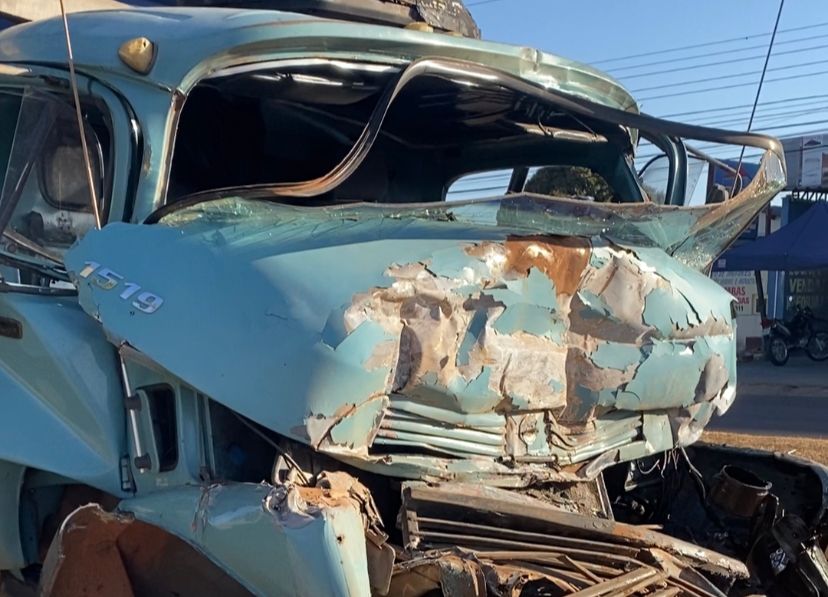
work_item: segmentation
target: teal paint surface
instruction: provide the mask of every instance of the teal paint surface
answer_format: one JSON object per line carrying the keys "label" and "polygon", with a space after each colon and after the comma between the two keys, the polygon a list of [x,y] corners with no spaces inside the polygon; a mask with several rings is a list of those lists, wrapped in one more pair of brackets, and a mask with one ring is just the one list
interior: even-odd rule
{"label": "teal paint surface", "polygon": [[695,391],[705,364],[712,354],[704,338],[691,342],[674,341],[668,342],[655,341],[650,354],[637,370],[635,378],[618,394],[615,404],[617,408],[628,410],[654,410],[680,406],[687,407],[695,401]]}
{"label": "teal paint surface", "polygon": [[577,294],[585,308],[581,311],[581,316],[586,319],[599,319],[611,317],[611,310],[604,300],[599,296],[594,293],[587,290],[580,290]]}
{"label": "teal paint surface", "polygon": [[[487,269],[483,263],[479,261],[471,260],[467,251],[462,247],[453,247],[445,250],[436,251],[427,262],[428,269],[437,275],[452,278],[472,278],[487,274]],[[475,286],[471,285],[469,289],[479,289]]]}
{"label": "teal paint surface", "polygon": [[159,527],[179,537],[199,550],[256,595],[315,597],[321,595],[342,596],[370,594],[362,516],[356,506],[323,507],[318,512],[311,507],[292,511],[274,496],[274,487],[264,484],[231,484],[205,487],[189,486],[123,501],[118,506],[119,510],[132,513],[139,520]]}
{"label": "teal paint surface", "polygon": [[543,336],[561,343],[565,327],[564,323],[553,316],[549,309],[536,305],[524,303],[519,303],[508,307],[497,319],[494,326],[497,331],[506,334],[513,334],[520,331],[539,336]]}
{"label": "teal paint surface", "polygon": [[362,403],[359,407],[355,407],[355,411],[332,427],[330,434],[331,441],[335,444],[350,449],[366,449],[375,429],[379,426],[384,410],[388,402],[386,398],[382,397]]}
{"label": "teal paint surface", "polygon": [[501,333],[512,334],[521,331],[534,335],[546,337],[561,344],[566,327],[565,323],[556,312],[558,308],[557,294],[554,282],[536,268],[532,268],[526,278],[506,281],[506,289],[491,289],[484,292],[506,306],[505,311],[495,320],[494,329]]}
{"label": "teal paint surface", "polygon": [[671,300],[679,300],[683,297],[691,309],[684,308],[686,312],[683,319],[675,313],[679,306],[670,307],[671,317],[675,316],[683,328],[705,322],[710,318],[723,322],[731,322],[731,312],[730,307],[732,299],[725,289],[707,276],[696,276],[693,269],[677,260],[669,257],[665,252],[656,249],[636,247],[634,251],[643,262],[656,269],[659,275],[665,279],[679,296],[673,296]]}
{"label": "teal paint surface", "polygon": [[0,338],[0,394],[3,398],[3,414],[0,418],[0,460],[59,474],[116,495],[122,495],[119,459],[126,452],[124,412],[114,347],[106,340],[99,325],[80,309],[73,298],[56,298],[13,293],[0,293],[0,309],[4,316],[20,320],[23,331],[22,339]]}
{"label": "teal paint surface", "polygon": [[[493,334],[531,334],[563,344],[568,323],[560,314],[556,286],[537,269],[490,289],[468,283],[481,277],[480,261],[466,250],[478,242],[501,242],[523,231],[499,224],[498,208],[513,216],[525,209],[532,213],[539,200],[508,199],[482,204],[451,205],[452,219],[444,218],[438,208],[367,206],[340,208],[304,208],[230,199],[185,208],[153,226],[112,225],[90,234],[67,256],[67,265],[76,273],[84,262],[106,254],[106,266],[165,299],[164,305],[151,316],[137,311],[113,292],[102,290],[86,279],[78,287],[82,306],[99,317],[110,335],[124,339],[189,385],[272,430],[302,442],[309,442],[338,454],[367,448],[382,419],[379,397],[393,394],[395,360],[386,358],[399,333],[371,318],[350,329],[344,318],[355,298],[396,283],[388,268],[401,264],[423,264],[442,274],[457,276],[457,291],[471,297],[489,295],[505,309],[493,321]],[[603,342],[591,356],[596,367],[620,372],[641,361],[629,383],[595,389],[566,387],[565,370],[550,372],[549,396],[564,389],[575,420],[587,417],[597,408],[639,413],[693,404],[701,374],[714,354],[730,364],[733,336],[726,336],[712,350],[705,339],[648,341],[642,347]],[[675,263],[662,250],[635,251],[670,286],[674,305],[644,308],[645,317],[668,310],[670,320],[684,318],[687,330],[700,321],[695,313],[702,313],[729,327],[728,296],[700,273]],[[497,409],[504,399],[486,366],[443,380],[430,371],[404,392],[409,400],[441,409],[483,414]],[[458,333],[457,365],[468,367],[472,353],[488,332],[482,309]],[[616,319],[600,295],[580,290],[584,319]],[[383,468],[401,475],[425,461],[396,457]],[[508,396],[512,408],[521,411],[540,398],[515,391]],[[234,346],[233,368],[228,371],[221,364],[221,346]],[[537,233],[557,224],[533,218]],[[658,332],[670,339],[676,329],[671,326]],[[374,467],[363,453],[361,465]],[[138,255],[132,249],[135,245],[146,248]],[[583,448],[577,457],[594,453]],[[152,264],[163,260],[162,270]]]}
{"label": "teal paint surface", "polygon": [[[719,287],[668,256],[671,252],[697,267],[728,239],[726,232],[748,218],[763,198],[757,195],[722,209],[729,219],[709,217],[715,206],[667,210],[651,205],[609,205],[531,197],[425,206],[371,205],[308,209],[229,199],[193,207],[168,217],[162,226],[131,228],[112,225],[87,237],[67,258],[76,273],[84,259],[103,261],[131,281],[166,298],[164,307],[150,317],[85,281],[80,288],[82,304],[114,338],[126,338],[180,379],[276,431],[306,442],[307,435],[297,432],[309,419],[335,417],[344,404],[361,405],[391,391],[390,368],[374,359],[391,336],[375,323],[347,331],[342,318],[356,293],[389,286],[387,267],[393,263],[422,263],[440,275],[473,279],[482,265],[465,254],[466,243],[533,234],[580,236],[602,243],[609,239],[633,250],[673,288],[668,294],[655,290],[645,299],[644,320],[665,338],[711,319],[729,325],[729,303],[715,290]],[[173,118],[171,90],[186,91],[209,71],[245,62],[323,55],[401,65],[424,55],[475,60],[546,86],[624,109],[636,109],[630,96],[608,77],[588,67],[523,48],[398,29],[327,21],[268,11],[168,9],[74,15],[70,17],[79,69],[123,97],[135,113],[143,136],[144,154],[133,221],[139,221],[163,200],[165,162],[169,157]],[[492,326],[497,334],[527,333],[563,343],[568,328],[559,314],[555,287],[535,269],[525,280],[509,280],[502,287],[482,290],[470,282],[461,292],[490,294],[507,307]],[[114,445],[124,448],[122,409],[108,404],[89,416],[81,408],[54,437],[78,433],[95,457],[84,478],[115,489]],[[0,35],[0,61],[10,63],[32,61],[61,68],[65,57],[59,20],[16,27]],[[455,403],[479,413],[496,406],[500,396],[490,388],[491,372],[484,367],[442,385],[433,378],[416,391],[428,401],[450,395]],[[158,43],[159,57],[148,77],[131,72],[116,58],[119,45],[140,34]],[[650,354],[620,403],[630,405],[664,380],[657,372],[658,359],[683,359],[682,353]],[[336,444],[362,446],[365,438],[380,418],[366,406],[359,420],[335,425]],[[464,332],[456,363],[464,368],[486,334],[485,321],[476,315]],[[593,354],[595,365],[616,369],[635,360],[633,352],[603,345]],[[613,316],[601,296],[580,290],[584,318],[605,319]],[[735,379],[733,339],[709,337],[707,343],[723,360],[731,380]],[[588,391],[584,404],[612,407],[615,388]],[[125,183],[127,156],[116,133],[118,181]],[[118,431],[100,440],[91,432],[107,417]],[[228,346],[239,353],[230,374],[224,361]],[[550,389],[563,392],[564,377],[550,380]],[[512,395],[516,407],[529,405],[529,396]],[[635,410],[655,407],[646,398]],[[601,258],[591,254],[590,265],[600,267]],[[579,388],[566,388],[569,398],[579,395]],[[701,347],[694,365],[704,367]],[[763,192],[773,193],[774,178]]]}
{"label": "teal paint surface", "polygon": [[[156,227],[112,225],[93,233],[69,254],[68,262],[76,274],[85,259],[97,260],[165,299],[164,307],[150,316],[84,280],[80,299],[88,314],[98,317],[114,340],[125,338],[178,378],[277,432],[307,442],[300,430],[310,418],[332,419],[350,405],[355,411],[329,429],[330,440],[342,450],[362,450],[379,425],[390,389],[389,368],[370,363],[392,336],[372,321],[347,332],[342,316],[356,293],[389,285],[388,264],[420,262],[444,277],[474,277],[482,268],[463,249],[469,242],[535,233],[612,239],[633,249],[671,285],[672,291],[655,290],[645,298],[644,320],[668,340],[640,348],[604,343],[590,357],[597,366],[620,371],[645,359],[624,389],[567,389],[581,400],[582,415],[594,408],[621,409],[622,426],[609,416],[596,419],[597,434],[575,450],[557,452],[563,462],[579,462],[621,446],[621,459],[631,459],[674,446],[669,420],[651,411],[692,406],[694,421],[704,426],[714,405],[695,402],[699,377],[714,358],[721,358],[731,383],[736,381],[734,337],[709,335],[683,343],[670,337],[710,319],[731,325],[728,300],[694,270],[668,257],[670,252],[691,264],[703,265],[761,202],[745,203],[726,224],[696,237],[714,207],[664,211],[648,206],[605,206],[527,197],[484,202],[422,207],[362,206],[339,209],[304,209],[230,200],[188,209]],[[259,60],[328,56],[401,65],[420,56],[458,57],[482,62],[546,86],[624,109],[636,109],[632,98],[610,78],[587,67],[529,49],[376,26],[328,22],[284,13],[222,10],[165,10],[70,16],[79,69],[122,96],[137,116],[145,146],[133,219],[136,223],[163,202],[164,168],[171,146],[171,89],[186,91],[208,70]],[[113,350],[96,324],[71,300],[19,296],[0,297],[0,304],[25,323],[23,341],[0,340],[0,392],[11,406],[0,421],[0,459],[8,459],[0,512],[9,511],[16,496],[8,490],[25,465],[58,473],[120,496],[119,456],[126,452],[122,400]],[[167,528],[198,547],[258,594],[364,594],[368,592],[361,517],[352,509],[330,510],[319,516],[281,520],[264,506],[270,491],[266,486],[231,485],[208,490],[184,484],[194,480],[195,430],[189,428],[180,471],[137,485],[143,496],[121,504],[140,519]],[[462,475],[484,482],[521,484],[524,471],[501,464],[502,445],[475,429],[460,429],[442,439],[444,446],[492,457],[487,461],[410,456],[356,464],[391,476]],[[527,333],[563,342],[566,332],[553,283],[534,269],[529,276],[486,291],[507,306],[494,327],[499,334]],[[449,398],[450,409],[419,403],[408,408],[444,420],[499,429],[505,417],[494,411],[502,398],[490,388],[491,368],[485,366],[472,378],[454,377],[446,387],[431,378],[419,389],[429,402]],[[0,33],[0,61],[51,64],[60,70],[66,58],[60,23],[54,19]],[[138,76],[116,58],[120,43],[141,34],[159,44],[159,58],[149,76]],[[115,117],[117,200],[125,198],[130,165],[123,138],[124,114]],[[466,330],[456,363],[464,367],[485,333],[485,318],[477,313]],[[581,290],[585,318],[609,318],[610,310],[600,296]],[[534,454],[552,454],[540,417],[527,448]],[[0,535],[0,560],[14,561],[13,537]],[[407,426],[412,441],[440,427]],[[547,384],[555,392],[564,391],[564,372]],[[514,395],[513,407],[526,408],[530,397]],[[115,203],[112,218],[121,218],[121,203]],[[179,486],[175,490],[157,491],[163,483]],[[603,262],[593,254],[589,264],[599,268]],[[460,292],[480,293],[471,283]]]}
{"label": "teal paint surface", "polygon": [[623,371],[629,367],[640,362],[642,358],[642,352],[640,347],[632,345],[608,342],[599,345],[597,349],[590,355],[591,360],[599,367],[615,369]]}
{"label": "teal paint surface", "polygon": [[450,382],[448,389],[454,396],[458,404],[463,412],[479,413],[492,410],[503,398],[490,388],[491,371],[489,367],[484,366],[479,374],[468,382],[460,378],[455,378]]}
{"label": "teal paint surface", "polygon": [[553,312],[559,308],[558,303],[557,292],[554,281],[533,266],[526,278],[515,280],[510,280],[506,282],[507,288],[520,296],[525,297],[524,300],[532,304],[549,310]]}
{"label": "teal paint surface", "polygon": [[[323,50],[346,53],[352,58],[379,58],[384,55],[398,60],[424,56],[461,57],[482,62],[570,92],[606,101],[625,110],[635,105],[628,93],[609,76],[586,65],[531,49],[440,34],[425,33],[404,29],[320,19],[286,12],[258,10],[203,8],[196,10],[181,8],[154,8],[141,10],[77,13],[69,16],[75,59],[80,69],[111,77],[116,76],[144,80],[154,85],[185,88],[192,78],[217,64],[231,64],[255,56],[265,60],[274,55],[316,55]],[[0,61],[26,61],[65,64],[62,22],[58,19],[49,19],[9,29],[0,34]],[[118,49],[124,41],[143,35],[158,45],[158,57],[150,73],[141,77],[118,60]],[[368,48],[365,43],[366,38],[372,40]]]}
{"label": "teal paint surface", "polygon": [[[473,348],[479,341],[482,333],[484,333],[487,314],[483,311],[476,311],[465,333],[461,346],[458,351],[456,363],[459,366],[465,366],[469,364],[469,354]],[[469,289],[465,288],[461,291],[465,292]]]}
{"label": "teal paint surface", "polygon": [[[348,224],[341,234],[334,233],[335,225],[325,234],[311,234],[319,225],[311,219],[305,223],[280,228],[278,219],[224,227],[219,222],[206,228],[199,222],[179,227],[113,225],[89,234],[67,257],[68,266],[77,272],[91,256],[107,255],[106,265],[165,299],[165,304],[151,316],[140,312],[113,292],[103,291],[87,279],[80,282],[81,301],[90,313],[99,314],[107,330],[117,337],[129,338],[130,343],[187,383],[228,406],[274,430],[303,441],[295,432],[309,416],[331,417],[343,403],[358,404],[389,391],[388,370],[366,367],[366,361],[387,338],[374,324],[365,325],[340,340],[328,320],[359,292],[389,283],[384,273],[390,262],[425,261],[436,247],[455,247],[469,236],[503,236],[496,231],[482,231],[429,222],[418,224],[370,221]],[[215,350],[232,346],[235,356],[231,369],[222,365]],[[257,236],[257,228],[267,223],[270,234]],[[152,264],[163,255],[167,266],[161,270]],[[148,252],[138,254],[129,247],[144,246]],[[216,232],[224,238],[221,247],[215,247]],[[408,238],[393,239],[399,230]],[[308,232],[297,235],[296,227]]]}

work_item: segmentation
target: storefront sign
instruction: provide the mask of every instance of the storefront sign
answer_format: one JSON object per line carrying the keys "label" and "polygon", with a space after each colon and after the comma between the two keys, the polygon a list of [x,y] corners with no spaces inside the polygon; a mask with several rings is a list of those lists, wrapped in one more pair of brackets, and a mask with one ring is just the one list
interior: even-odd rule
{"label": "storefront sign", "polygon": [[753,315],[759,313],[758,306],[758,294],[754,272],[743,272],[731,271],[729,272],[714,272],[711,277],[735,297],[736,301],[736,311],[738,315]]}
{"label": "storefront sign", "polygon": [[808,307],[819,317],[828,319],[828,272],[817,270],[811,271],[796,271],[788,272],[786,276],[786,295],[791,297],[792,303],[804,307]]}

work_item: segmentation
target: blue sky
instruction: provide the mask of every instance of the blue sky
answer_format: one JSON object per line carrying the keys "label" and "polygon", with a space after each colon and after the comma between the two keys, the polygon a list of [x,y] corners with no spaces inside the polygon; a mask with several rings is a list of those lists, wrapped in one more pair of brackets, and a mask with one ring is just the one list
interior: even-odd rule
{"label": "blue sky", "polygon": [[[530,46],[593,65],[617,77],[639,100],[643,111],[661,117],[694,110],[702,113],[674,116],[678,120],[745,130],[751,108],[711,111],[729,106],[752,105],[779,0],[627,0],[467,0],[486,39]],[[828,73],[775,82],[771,79],[828,71],[828,0],[787,0],[782,15],[775,53],[771,58],[754,130],[765,130],[779,137],[808,131],[828,130],[828,123],[786,128],[792,124],[828,120]],[[725,44],[701,45],[736,37],[742,38]],[[662,51],[681,46],[699,46],[671,53]],[[697,66],[727,60],[739,60],[729,64]],[[640,54],[654,54],[619,60],[611,59]],[[641,66],[655,61],[666,61],[659,65]],[[711,87],[718,90],[689,93]],[[684,59],[694,55],[703,55],[693,60]]]}
{"label": "blue sky", "polygon": [[[780,0],[465,0],[487,40],[534,47],[547,52],[589,64],[614,76],[636,97],[643,112],[675,120],[733,130],[746,130]],[[828,130],[828,0],[786,0],[752,130],[783,138]],[[506,184],[508,172],[498,178],[479,181],[473,176],[457,182],[458,198],[470,198],[482,184],[488,194],[493,184]],[[718,158],[739,159],[739,147],[693,144]],[[644,144],[638,150],[640,168],[656,153]],[[745,152],[745,161],[757,161],[761,152],[750,148]],[[699,184],[693,196],[694,203],[703,200],[704,184]],[[650,173],[666,176],[666,169],[653,167]],[[705,180],[705,171],[695,172],[694,180]]]}

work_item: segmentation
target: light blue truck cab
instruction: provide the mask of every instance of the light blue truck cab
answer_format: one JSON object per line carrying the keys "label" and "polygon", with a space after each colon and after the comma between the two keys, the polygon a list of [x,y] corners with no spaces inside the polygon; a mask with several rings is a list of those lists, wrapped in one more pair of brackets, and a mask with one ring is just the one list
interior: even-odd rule
{"label": "light blue truck cab", "polygon": [[[4,267],[0,293],[0,564],[6,589],[54,595],[458,595],[615,594],[716,595],[759,590],[820,594],[825,588],[825,470],[811,462],[695,444],[708,421],[728,408],[737,393],[733,298],[706,276],[709,266],[785,183],[782,148],[775,139],[677,124],[639,114],[635,100],[613,79],[584,65],[540,52],[457,36],[425,26],[394,28],[273,11],[193,8],[92,12],[69,16],[82,127],[77,117],[61,19],[17,26],[0,33],[0,261]],[[763,151],[759,174],[744,188],[691,202],[689,162],[709,159],[685,140],[753,146]],[[658,150],[664,175],[660,190],[635,170],[635,155],[643,143]],[[90,199],[90,179],[101,220],[99,228]]]}

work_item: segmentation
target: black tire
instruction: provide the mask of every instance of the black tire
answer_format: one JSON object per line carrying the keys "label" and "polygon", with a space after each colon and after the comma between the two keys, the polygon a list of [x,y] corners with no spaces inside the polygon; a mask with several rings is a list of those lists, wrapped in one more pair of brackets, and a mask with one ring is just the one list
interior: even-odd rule
{"label": "black tire", "polygon": [[789,354],[787,343],[784,339],[778,336],[771,336],[768,341],[767,354],[769,360],[776,366],[783,366],[788,362]]}
{"label": "black tire", "polygon": [[808,357],[815,361],[825,361],[828,357],[828,332],[820,331],[822,332],[817,332],[811,336],[806,347],[806,353]]}

